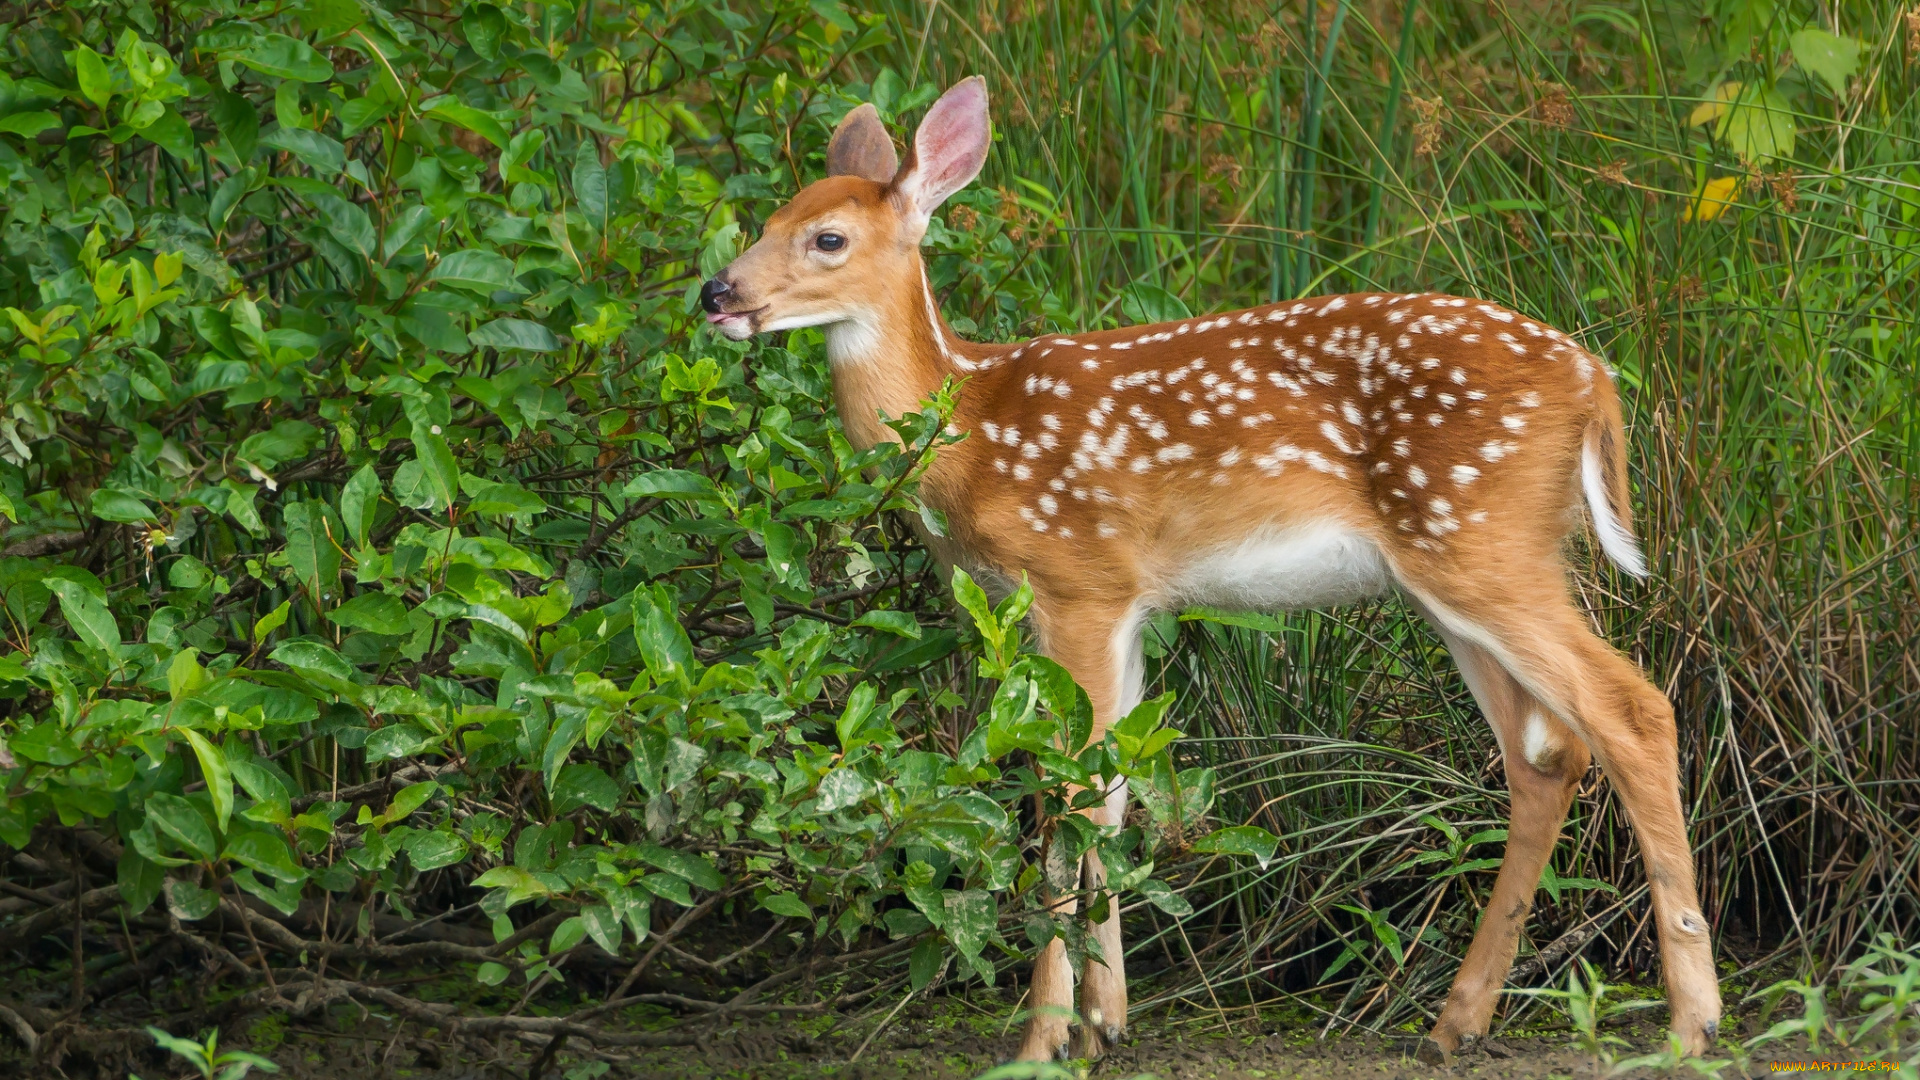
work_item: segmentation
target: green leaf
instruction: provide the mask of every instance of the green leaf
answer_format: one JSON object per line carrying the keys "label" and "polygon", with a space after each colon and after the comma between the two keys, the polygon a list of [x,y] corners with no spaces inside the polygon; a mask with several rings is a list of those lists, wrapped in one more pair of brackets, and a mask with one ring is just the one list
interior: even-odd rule
{"label": "green leaf", "polygon": [[1334,960],[1322,974],[1319,981],[1324,983],[1332,979],[1363,952],[1354,945],[1349,943],[1344,945],[1341,951]]}
{"label": "green leaf", "polygon": [[475,974],[475,981],[484,986],[495,986],[503,984],[510,973],[510,969],[504,965],[496,962],[485,962],[478,967]]}
{"label": "green leaf", "polygon": [[692,895],[687,880],[675,875],[666,873],[652,873],[641,879],[640,885],[655,895],[671,901],[683,907],[691,907],[693,903]]}
{"label": "green leaf", "polygon": [[197,808],[185,798],[164,792],[157,792],[147,797],[144,806],[148,820],[159,831],[199,858],[211,860],[218,849],[215,834]]}
{"label": "green leaf", "polygon": [[158,896],[164,881],[164,868],[140,855],[130,843],[123,847],[122,855],[119,860],[117,877],[121,900],[130,915],[137,916],[144,913]]}
{"label": "green leaf", "polygon": [[169,910],[182,922],[192,922],[208,917],[219,907],[219,892],[203,888],[193,883],[175,879],[165,881],[164,890]]}
{"label": "green leaf", "polygon": [[454,865],[465,859],[468,853],[468,846],[462,838],[447,832],[422,830],[412,833],[402,844],[415,871],[424,872]]}
{"label": "green leaf", "polygon": [[378,503],[383,489],[374,465],[370,462],[358,470],[343,487],[339,500],[341,518],[356,548],[366,546],[374,522]]}
{"label": "green leaf", "polygon": [[371,96],[365,96],[346,101],[340,108],[339,113],[342,137],[351,138],[378,122],[394,111],[394,102]]}
{"label": "green leaf", "polygon": [[260,144],[271,148],[285,151],[293,155],[323,177],[337,176],[345,166],[345,149],[338,141],[317,132],[301,128],[279,127],[260,138]]}
{"label": "green leaf", "polygon": [[708,861],[694,855],[648,843],[636,846],[637,855],[646,862],[700,887],[711,890],[719,890],[725,886],[725,878]]}
{"label": "green leaf", "polygon": [[264,537],[268,532],[254,504],[258,488],[229,479],[223,481],[221,487],[228,492],[223,510],[239,525],[255,536]]}
{"label": "green leaf", "polygon": [[474,4],[468,6],[461,22],[462,30],[469,44],[476,54],[489,61],[497,59],[501,42],[506,38],[509,29],[506,19],[498,8],[484,4]]}
{"label": "green leaf", "polygon": [[502,317],[477,326],[467,334],[473,345],[506,350],[518,350],[538,352],[552,352],[561,348],[561,342],[549,329],[540,323],[518,318]]}
{"label": "green leaf", "polygon": [[192,729],[180,729],[190,744],[200,764],[219,830],[225,833],[232,813],[234,800],[233,783],[224,752],[199,732]]}
{"label": "green leaf", "polygon": [[74,50],[73,61],[76,76],[80,90],[87,100],[104,110],[108,104],[112,94],[112,76],[103,57],[86,45],[82,45]]}
{"label": "green leaf", "polygon": [[362,593],[328,612],[325,617],[343,627],[387,635],[401,635],[413,631],[407,619],[408,610],[400,598],[384,593]]}
{"label": "green leaf", "polygon": [[184,118],[168,106],[161,114],[138,132],[142,137],[166,150],[177,160],[188,161],[194,157],[196,144],[192,130]]}
{"label": "green leaf", "polygon": [[11,750],[21,758],[55,766],[68,766],[83,760],[86,756],[57,721],[50,720],[22,730],[18,730],[7,739]]}
{"label": "green leaf", "polygon": [[552,793],[555,814],[567,814],[583,806],[591,806],[603,812],[611,813],[618,809],[620,801],[619,786],[603,770],[591,764],[573,763],[562,767],[557,774]]}
{"label": "green leaf", "polygon": [[777,915],[807,920],[812,920],[812,909],[796,894],[789,892],[767,893],[760,900],[760,906]]}
{"label": "green leaf", "polygon": [[1743,87],[1718,125],[1717,133],[1738,156],[1755,164],[1792,155],[1795,144],[1795,127],[1792,105],[1779,90],[1750,83]]}
{"label": "green leaf", "polygon": [[1193,913],[1192,905],[1183,897],[1173,891],[1164,881],[1149,878],[1135,887],[1138,892],[1163,911],[1177,918],[1184,917]]}
{"label": "green leaf", "polygon": [[440,785],[433,781],[422,781],[404,787],[391,798],[388,808],[372,820],[376,825],[384,825],[403,820],[421,807],[439,791]]}
{"label": "green leaf", "polygon": [[515,483],[489,483],[476,490],[469,501],[468,512],[477,514],[528,517],[547,511],[547,505],[538,495]]}
{"label": "green leaf", "polygon": [[110,655],[115,654],[121,641],[119,629],[111,613],[104,603],[90,591],[77,582],[62,578],[46,580],[45,585],[59,599],[63,616],[82,641]]}
{"label": "green leaf", "polygon": [[1502,865],[1503,860],[1499,858],[1480,858],[1465,861],[1441,871],[1435,875],[1437,879],[1475,871],[1496,869]]}
{"label": "green leaf", "polygon": [[910,957],[910,977],[912,990],[917,991],[926,987],[939,972],[946,959],[939,936],[930,936],[917,944]]}
{"label": "green leaf", "polygon": [[242,162],[251,160],[258,144],[259,118],[255,105],[242,94],[215,89],[210,112],[218,130]]}
{"label": "green leaf", "polygon": [[253,639],[256,645],[263,643],[268,635],[286,623],[291,610],[291,601],[283,601],[278,607],[256,621],[253,631]]}
{"label": "green leaf", "polygon": [[739,222],[728,222],[715,230],[699,255],[698,264],[703,278],[711,278],[735,259],[739,252],[738,240],[740,229]]}
{"label": "green leaf", "polygon": [[282,835],[257,828],[239,832],[229,838],[224,853],[225,857],[257,872],[285,882],[298,882],[306,880],[307,874]]}
{"label": "green leaf", "polygon": [[884,916],[884,921],[891,936],[897,940],[914,937],[922,933],[931,927],[931,922],[920,911],[907,907],[889,909]]}
{"label": "green leaf", "polygon": [[423,469],[423,477],[429,484],[438,508],[451,507],[459,493],[459,469],[445,438],[427,425],[416,422],[411,437],[417,457]]}
{"label": "green leaf", "polygon": [[500,121],[490,114],[450,98],[442,98],[425,110],[427,115],[449,122],[480,135],[503,151],[507,148],[510,136]]}
{"label": "green leaf", "polygon": [[824,814],[854,806],[864,800],[874,789],[873,782],[856,770],[849,768],[839,768],[829,772],[820,782],[818,811]]}
{"label": "green leaf", "polygon": [[306,457],[321,440],[321,434],[318,428],[302,421],[289,419],[276,422],[269,430],[255,433],[241,442],[234,452],[236,457],[265,469],[273,469],[284,463]]}
{"label": "green leaf", "polygon": [[290,792],[278,774],[257,759],[243,758],[228,763],[237,784],[256,802],[287,802],[290,798]]}
{"label": "green leaf", "polygon": [[553,955],[563,952],[584,940],[587,934],[587,927],[584,919],[578,915],[562,921],[553,931],[549,941],[548,954]]}
{"label": "green leaf", "polygon": [[998,907],[991,893],[978,889],[959,892],[947,892],[944,898],[945,921],[944,930],[960,953],[967,958],[977,957],[994,933],[998,918]]}
{"label": "green leaf", "polygon": [[0,132],[9,133],[31,139],[43,131],[59,127],[61,122],[58,116],[51,112],[40,110],[14,113],[0,118]]}
{"label": "green leaf", "polygon": [[618,956],[624,929],[623,923],[610,905],[598,904],[584,908],[579,917],[582,921],[588,935],[608,955]]}
{"label": "green leaf", "polygon": [[138,496],[122,490],[107,488],[95,489],[90,498],[90,509],[95,516],[108,521],[127,523],[158,520],[157,516]]}
{"label": "green leaf", "polygon": [[1183,301],[1163,288],[1143,282],[1135,282],[1122,294],[1121,309],[1128,322],[1137,325],[1176,321],[1189,318],[1192,314]]}
{"label": "green leaf", "polygon": [[313,641],[290,641],[277,646],[268,657],[332,689],[340,684],[357,685],[355,678],[357,671],[346,659],[329,646]]}
{"label": "green leaf", "polygon": [[1857,73],[1863,45],[1859,40],[1834,34],[1816,26],[1809,26],[1792,33],[1790,43],[1795,64],[1824,82],[1836,97],[1844,97],[1847,80]]}
{"label": "green leaf", "polygon": [[634,616],[633,635],[647,669],[656,682],[677,681],[691,683],[693,655],[690,639],[673,612],[663,589],[651,591],[636,590],[631,599]]}
{"label": "green leaf", "polygon": [[341,530],[329,520],[329,508],[318,500],[294,502],[286,506],[283,515],[286,538],[286,556],[289,564],[304,585],[309,589],[316,604],[328,601],[338,593],[341,556],[335,537]]}
{"label": "green leaf", "polygon": [[196,648],[186,648],[175,654],[168,668],[168,687],[171,700],[177,701],[190,696],[207,682],[205,670],[198,662]]}
{"label": "green leaf", "polygon": [[301,7],[300,16],[303,26],[323,37],[341,33],[365,22],[366,17],[359,4],[353,0],[308,0]]}
{"label": "green leaf", "polygon": [[1227,610],[1202,606],[1185,610],[1178,615],[1179,621],[1203,621],[1249,628],[1269,633],[1277,633],[1284,630],[1286,624],[1282,618],[1264,613]]}
{"label": "green leaf", "polygon": [[1218,830],[1194,842],[1191,849],[1197,852],[1249,856],[1255,858],[1264,871],[1278,847],[1279,839],[1266,830],[1255,826],[1234,826]]}
{"label": "green leaf", "polygon": [[304,41],[278,33],[268,33],[234,58],[240,62],[266,75],[308,83],[325,82],[333,77],[334,69],[328,60]]}
{"label": "green leaf", "polygon": [[910,612],[876,609],[864,613],[852,622],[854,626],[876,628],[907,639],[918,640],[922,638],[922,630],[917,620]]}
{"label": "green leaf", "polygon": [[624,492],[630,497],[676,498],[698,501],[718,501],[721,497],[712,480],[702,474],[680,469],[656,469],[639,475],[627,484]]}
{"label": "green leaf", "polygon": [[511,260],[496,252],[482,249],[464,249],[444,255],[434,267],[428,278],[434,282],[489,295],[495,291],[515,289],[517,285]]}
{"label": "green leaf", "polygon": [[368,736],[364,747],[367,761],[391,760],[418,754],[435,745],[436,738],[419,726],[407,723],[388,723]]}

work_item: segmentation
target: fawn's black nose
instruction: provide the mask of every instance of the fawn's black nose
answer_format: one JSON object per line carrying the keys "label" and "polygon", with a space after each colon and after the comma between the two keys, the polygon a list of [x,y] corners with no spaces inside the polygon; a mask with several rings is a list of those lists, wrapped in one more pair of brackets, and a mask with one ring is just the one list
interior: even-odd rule
{"label": "fawn's black nose", "polygon": [[731,285],[716,276],[704,282],[701,288],[700,295],[701,306],[708,313],[720,313],[722,300],[731,293]]}

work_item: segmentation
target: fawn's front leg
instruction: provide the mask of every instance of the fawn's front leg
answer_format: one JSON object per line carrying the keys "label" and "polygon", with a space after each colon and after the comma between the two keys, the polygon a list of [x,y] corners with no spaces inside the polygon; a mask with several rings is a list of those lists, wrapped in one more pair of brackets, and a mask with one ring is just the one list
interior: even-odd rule
{"label": "fawn's front leg", "polygon": [[[1027,1001],[1028,1017],[1017,1057],[1022,1060],[1047,1061],[1066,1058],[1074,1013],[1074,980],[1063,940],[1056,937],[1044,946],[1035,961]],[[1077,897],[1070,893],[1059,897],[1050,897],[1050,909],[1062,917],[1074,917],[1078,908]]]}
{"label": "fawn's front leg", "polygon": [[[1067,669],[1087,693],[1093,708],[1092,743],[1101,740],[1108,725],[1140,699],[1142,675],[1139,638],[1144,609],[1130,601],[1070,605],[1035,605],[1034,613],[1043,652]],[[1118,904],[1111,904],[1106,918],[1091,928],[1103,959],[1088,957],[1082,982],[1078,1056],[1098,1058],[1120,1038],[1126,1025],[1127,1001]],[[1029,1018],[1019,1056],[1027,1061],[1065,1056],[1074,1013],[1071,971],[1063,942],[1055,938],[1044,947],[1035,964],[1030,995]],[[1099,825],[1123,824],[1127,797],[1124,780],[1111,785],[1104,803],[1079,811]],[[1093,890],[1105,885],[1105,871],[1096,854],[1084,857],[1080,870],[1082,884]],[[1071,915],[1079,909],[1075,897],[1056,899],[1051,910]]]}
{"label": "fawn's front leg", "polygon": [[[1096,1059],[1117,1045],[1126,1028],[1128,995],[1124,965],[1122,932],[1118,897],[1110,898],[1106,919],[1092,925],[1092,936],[1103,959],[1088,955],[1081,986],[1082,1025],[1077,1055]],[[1128,793],[1125,778],[1111,781],[1105,803],[1088,815],[1099,824],[1119,827],[1124,825]],[[1088,891],[1097,893],[1106,883],[1106,871],[1097,853],[1089,852],[1083,860],[1083,882]]]}

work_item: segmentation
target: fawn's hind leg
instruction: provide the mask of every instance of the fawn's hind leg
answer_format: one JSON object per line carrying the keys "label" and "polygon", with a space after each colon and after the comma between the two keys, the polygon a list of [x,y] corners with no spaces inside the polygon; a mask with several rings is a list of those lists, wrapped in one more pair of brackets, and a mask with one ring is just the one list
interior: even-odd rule
{"label": "fawn's hind leg", "polygon": [[1549,859],[1577,785],[1589,766],[1589,753],[1576,735],[1502,668],[1486,650],[1442,631],[1471,691],[1493,729],[1501,747],[1510,791],[1511,820],[1504,856],[1491,897],[1439,1017],[1419,1055],[1435,1065],[1466,1041],[1485,1035],[1511,966],[1542,872]]}
{"label": "fawn's hind leg", "polygon": [[1561,568],[1545,565],[1530,580],[1509,564],[1496,581],[1476,580],[1468,574],[1449,581],[1412,582],[1421,604],[1449,632],[1485,650],[1533,696],[1566,721],[1602,767],[1632,825],[1643,854],[1659,938],[1672,1027],[1686,1053],[1697,1055],[1710,1050],[1718,1033],[1721,1004],[1706,920],[1696,894],[1693,860],[1679,786],[1677,735],[1672,704],[1632,663],[1594,634],[1569,594]]}

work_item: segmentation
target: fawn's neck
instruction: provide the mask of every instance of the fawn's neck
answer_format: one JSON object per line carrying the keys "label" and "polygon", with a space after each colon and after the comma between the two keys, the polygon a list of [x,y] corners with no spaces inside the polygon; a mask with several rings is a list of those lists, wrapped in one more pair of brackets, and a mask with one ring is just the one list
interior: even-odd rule
{"label": "fawn's neck", "polygon": [[912,255],[911,282],[862,315],[824,328],[837,408],[848,439],[861,450],[897,436],[881,422],[880,413],[895,419],[919,411],[922,402],[936,392],[948,376],[962,375],[974,369],[973,345],[957,337],[943,321],[917,253]]}

